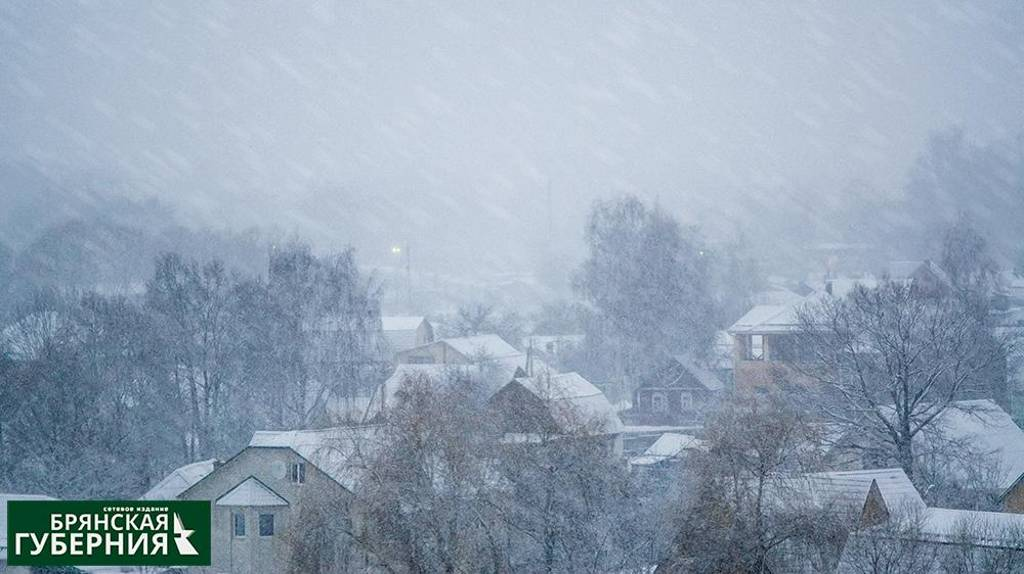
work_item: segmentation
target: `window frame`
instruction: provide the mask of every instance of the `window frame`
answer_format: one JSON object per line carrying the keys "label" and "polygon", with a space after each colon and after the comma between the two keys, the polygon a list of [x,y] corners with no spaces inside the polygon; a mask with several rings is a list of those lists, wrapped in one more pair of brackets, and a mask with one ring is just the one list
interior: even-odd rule
{"label": "window frame", "polygon": [[[247,520],[244,512],[231,512],[231,528],[233,538],[247,538]],[[240,529],[241,533],[238,533]]]}
{"label": "window frame", "polygon": [[301,485],[306,483],[306,464],[302,461],[289,463],[289,480],[292,484]]}
{"label": "window frame", "polygon": [[[260,513],[258,516],[258,533],[261,538],[273,537],[275,534],[275,522],[273,513]],[[269,533],[265,533],[265,525],[268,523],[264,520],[269,518]]]}
{"label": "window frame", "polygon": [[664,413],[668,411],[668,398],[664,392],[657,391],[651,393],[651,410],[655,413]]}
{"label": "window frame", "polygon": [[[750,334],[747,340],[746,359],[752,361],[764,361],[767,357],[767,337],[763,334]],[[759,350],[759,353],[755,354],[755,343],[754,345],[755,338],[759,342],[756,346]]]}

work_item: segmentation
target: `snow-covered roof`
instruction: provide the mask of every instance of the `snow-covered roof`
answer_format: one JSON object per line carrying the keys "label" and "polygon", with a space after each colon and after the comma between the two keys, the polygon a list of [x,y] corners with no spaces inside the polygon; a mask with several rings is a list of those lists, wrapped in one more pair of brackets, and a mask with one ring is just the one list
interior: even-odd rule
{"label": "snow-covered roof", "polygon": [[58,499],[43,495],[18,494],[0,493],[0,561],[7,561],[8,535],[8,501],[35,501],[56,500]]}
{"label": "snow-covered roof", "polygon": [[250,476],[216,500],[215,506],[288,506],[288,502],[269,487],[254,477]]}
{"label": "snow-covered roof", "polygon": [[175,469],[141,496],[140,500],[172,500],[187,489],[212,472],[218,463],[215,458],[202,461],[194,462]]}
{"label": "snow-covered roof", "polygon": [[704,442],[692,435],[676,433],[664,433],[641,455],[633,458],[629,461],[632,466],[647,466],[656,464],[660,462],[676,458],[686,450],[698,450],[704,448]]}
{"label": "snow-covered roof", "polygon": [[876,484],[889,513],[906,513],[922,511],[926,504],[903,470],[898,468],[869,470],[810,473],[780,478],[772,482],[767,494],[772,503],[784,506],[802,506],[809,505],[833,510],[838,513],[846,512],[848,516],[860,516],[872,484]]}
{"label": "snow-covered roof", "polygon": [[403,331],[410,330],[414,331],[418,329],[421,324],[426,320],[421,316],[385,316],[381,318],[383,331]]}
{"label": "snow-covered roof", "polygon": [[448,345],[461,354],[467,357],[472,357],[484,355],[494,359],[498,359],[522,355],[518,350],[499,336],[494,334],[475,335],[477,336],[442,339],[440,342]]}
{"label": "snow-covered roof", "polygon": [[888,510],[893,513],[917,511],[924,508],[925,504],[919,492],[901,468],[812,473],[804,475],[808,489],[819,503],[845,503],[858,507],[864,504],[872,483],[876,484]]}
{"label": "snow-covered roof", "polygon": [[399,364],[390,377],[375,389],[363,416],[363,421],[369,421],[393,406],[397,394],[408,380],[424,379],[432,384],[454,379],[456,377],[464,377],[474,379],[480,377],[480,368],[474,365],[442,364]]}
{"label": "snow-covered roof", "polygon": [[698,363],[693,357],[686,355],[680,355],[672,357],[690,374],[703,386],[710,391],[721,391],[724,387],[724,383],[719,377],[709,370]]}
{"label": "snow-covered roof", "polygon": [[929,260],[912,260],[908,261],[893,261],[889,262],[886,269],[886,273],[891,281],[907,281],[914,278],[915,274],[923,270],[929,271],[938,279],[946,283],[950,282],[948,275],[943,269],[933,262]]}
{"label": "snow-covered roof", "polygon": [[548,374],[531,377],[521,377],[513,380],[547,403],[554,419],[565,430],[581,424],[598,423],[602,425],[601,431],[608,434],[617,434],[622,432],[623,426],[614,408],[602,391],[577,373],[573,372],[561,374]]}
{"label": "snow-covered roof", "polygon": [[799,326],[796,304],[789,305],[757,305],[752,308],[729,328],[728,332],[733,334],[740,333],[781,333],[795,331]]}
{"label": "snow-covered roof", "polygon": [[375,455],[379,437],[379,426],[348,426],[316,430],[264,431],[255,432],[248,447],[290,448],[347,489],[354,490],[370,457]]}
{"label": "snow-covered roof", "polygon": [[[997,466],[994,478],[998,487],[1004,491],[1014,485],[1024,474],[1024,432],[1017,426],[1009,415],[990,399],[957,401],[935,420],[933,430],[926,429],[921,435],[924,442],[939,440],[950,440],[970,445],[971,453],[986,456]],[[975,468],[957,468],[953,460],[953,470],[965,474],[976,472]]]}
{"label": "snow-covered roof", "polygon": [[414,348],[418,345],[417,337],[419,328],[425,321],[425,317],[413,316],[393,316],[391,317],[382,317],[382,333],[389,346],[392,351],[401,351]]}
{"label": "snow-covered roof", "polygon": [[1010,545],[1017,548],[1024,548],[1024,514],[937,508],[929,508],[922,513],[919,528],[921,537],[926,540],[933,540],[941,542],[956,541],[968,536],[972,543],[979,546],[997,546]]}

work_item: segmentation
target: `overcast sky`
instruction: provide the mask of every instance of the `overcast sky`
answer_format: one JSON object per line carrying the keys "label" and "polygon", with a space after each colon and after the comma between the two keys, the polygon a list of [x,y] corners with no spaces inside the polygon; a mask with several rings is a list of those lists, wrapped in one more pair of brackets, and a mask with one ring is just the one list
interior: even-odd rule
{"label": "overcast sky", "polygon": [[0,9],[0,159],[108,174],[210,219],[237,225],[274,222],[329,244],[355,242],[369,258],[399,236],[432,232],[434,238],[419,240],[433,250],[507,252],[512,239],[545,231],[550,207],[557,237],[579,237],[584,210],[593,198],[629,191],[655,198],[690,219],[699,219],[775,189],[796,186],[834,193],[856,179],[882,190],[898,190],[930,131],[958,124],[979,140],[1006,137],[1024,125],[1024,4],[1018,1],[970,3],[892,2],[551,2],[215,2],[175,0],[168,2],[2,2]]}

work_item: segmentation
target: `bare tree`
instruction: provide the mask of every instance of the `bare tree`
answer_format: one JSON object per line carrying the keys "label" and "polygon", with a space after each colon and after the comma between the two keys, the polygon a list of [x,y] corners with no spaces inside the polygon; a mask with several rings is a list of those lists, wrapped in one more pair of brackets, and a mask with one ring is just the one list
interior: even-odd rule
{"label": "bare tree", "polygon": [[837,562],[849,522],[838,508],[818,508],[805,499],[785,497],[793,477],[818,465],[814,446],[820,442],[818,430],[778,396],[767,395],[759,397],[742,396],[725,405],[708,424],[705,439],[708,450],[694,457],[695,480],[686,495],[686,511],[681,518],[673,554],[659,566],[659,572],[719,572],[826,571]]}
{"label": "bare tree", "polygon": [[957,401],[993,394],[984,373],[1003,356],[1003,343],[995,340],[985,319],[962,305],[959,299],[922,291],[914,284],[887,281],[875,288],[857,287],[846,298],[823,298],[799,312],[801,356],[793,365],[799,377],[789,377],[790,388],[828,422],[868,441],[856,444],[861,447],[881,448],[881,456],[894,460],[913,478],[915,469],[914,440]]}

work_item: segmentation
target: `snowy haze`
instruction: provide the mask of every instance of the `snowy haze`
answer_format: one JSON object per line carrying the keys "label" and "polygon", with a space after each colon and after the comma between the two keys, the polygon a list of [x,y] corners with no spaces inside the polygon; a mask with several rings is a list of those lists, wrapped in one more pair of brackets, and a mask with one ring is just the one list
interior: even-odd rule
{"label": "snowy haze", "polygon": [[883,195],[899,194],[930,133],[954,125],[980,141],[1010,137],[1021,130],[1024,98],[1024,11],[1018,2],[896,4],[889,2],[800,3],[564,2],[474,2],[216,3],[174,2],[5,2],[0,8],[0,160],[36,166],[58,179],[89,173],[141,197],[155,196],[201,224],[239,228],[257,224],[297,232],[326,249],[353,243],[366,264],[387,265],[392,244],[409,241],[420,264],[439,269],[534,269],[550,250],[577,259],[587,207],[595,199],[629,191],[659,203],[712,235],[751,225],[762,205],[784,190],[800,189],[831,196],[853,188]]}

